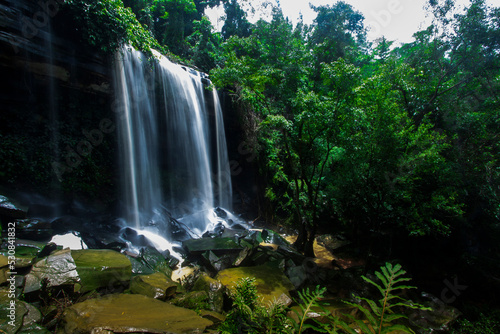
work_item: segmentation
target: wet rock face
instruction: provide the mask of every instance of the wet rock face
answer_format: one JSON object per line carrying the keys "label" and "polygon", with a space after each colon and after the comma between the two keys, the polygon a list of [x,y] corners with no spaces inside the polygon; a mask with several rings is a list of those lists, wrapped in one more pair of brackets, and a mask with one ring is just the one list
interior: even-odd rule
{"label": "wet rock face", "polygon": [[95,333],[108,331],[118,333],[140,332],[149,333],[170,333],[175,334],[202,333],[206,327],[212,325],[212,322],[197,315],[194,311],[175,306],[146,296],[138,295],[116,294],[118,295],[109,295],[101,298],[89,300],[73,305],[64,312],[61,333],[65,334],[84,333]]}

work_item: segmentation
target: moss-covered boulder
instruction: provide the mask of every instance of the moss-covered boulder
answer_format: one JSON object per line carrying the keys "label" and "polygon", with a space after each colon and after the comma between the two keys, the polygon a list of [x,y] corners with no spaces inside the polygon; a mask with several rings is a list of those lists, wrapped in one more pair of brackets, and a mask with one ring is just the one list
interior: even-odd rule
{"label": "moss-covered boulder", "polygon": [[116,333],[128,333],[133,332],[182,334],[187,333],[202,333],[212,322],[199,316],[193,311],[178,307],[146,296],[133,294],[115,294],[96,299],[91,299],[73,305],[64,311],[60,334],[89,333],[104,333],[108,331]]}
{"label": "moss-covered boulder", "polygon": [[203,309],[210,310],[209,297],[207,291],[192,291],[187,293],[181,294],[169,301],[172,304],[181,307],[194,310],[199,310]]}
{"label": "moss-covered boulder", "polygon": [[212,278],[205,273],[201,273],[195,282],[193,286],[193,291],[206,291],[208,298],[209,310],[219,313],[221,313],[223,309],[224,296],[223,291],[223,286],[221,282],[217,280]]}
{"label": "moss-covered boulder", "polygon": [[249,267],[240,267],[228,269],[219,272],[215,278],[218,280],[231,291],[233,291],[238,280],[247,277],[255,278],[258,293],[263,299],[264,303],[270,302],[276,299],[288,306],[291,302],[290,291],[294,290],[294,286],[278,267],[266,264],[261,266]]}
{"label": "moss-covered boulder", "polygon": [[163,300],[174,295],[177,289],[178,284],[174,282],[163,273],[158,272],[150,275],[142,275],[136,276],[131,280],[130,287],[130,291],[135,294],[139,294],[154,298],[156,299]]}
{"label": "moss-covered boulder", "polygon": [[132,274],[132,268],[130,260],[124,255],[112,250],[94,250],[87,249],[85,250],[73,250],[72,255],[81,284],[80,292],[86,292],[100,288],[107,287],[114,287],[117,285],[128,285]]}
{"label": "moss-covered boulder", "polygon": [[183,242],[183,248],[190,254],[195,255],[199,255],[207,251],[211,251],[217,254],[230,252],[231,253],[235,252],[237,253],[244,248],[238,244],[231,238],[209,238],[204,238],[187,240]]}
{"label": "moss-covered boulder", "polygon": [[6,282],[10,275],[7,273],[11,270],[8,267],[9,262],[7,257],[3,255],[0,255],[0,285],[4,284]]}

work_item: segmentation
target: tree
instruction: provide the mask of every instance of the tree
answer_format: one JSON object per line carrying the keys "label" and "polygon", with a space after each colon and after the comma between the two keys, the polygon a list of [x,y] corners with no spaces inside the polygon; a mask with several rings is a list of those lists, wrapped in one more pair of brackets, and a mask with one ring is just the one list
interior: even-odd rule
{"label": "tree", "polygon": [[225,0],[223,1],[225,13],[225,22],[223,26],[221,31],[222,35],[225,40],[229,39],[231,36],[246,37],[250,36],[251,32],[251,24],[248,22],[246,13],[241,7],[237,0]]}

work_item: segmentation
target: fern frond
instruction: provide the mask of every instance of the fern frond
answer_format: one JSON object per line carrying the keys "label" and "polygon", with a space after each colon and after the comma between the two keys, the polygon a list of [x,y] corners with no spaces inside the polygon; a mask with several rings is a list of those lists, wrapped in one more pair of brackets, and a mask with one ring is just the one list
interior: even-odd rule
{"label": "fern frond", "polygon": [[[378,326],[378,322],[372,314],[369,309],[366,308],[361,305],[348,302],[345,302],[348,304],[355,307],[364,314],[367,319],[372,326]],[[351,318],[357,322],[360,319],[355,319],[354,317],[350,316]]]}
{"label": "fern frond", "polygon": [[303,323],[309,318],[308,315],[313,306],[319,306],[319,299],[323,298],[325,291],[326,293],[326,288],[322,288],[318,285],[313,292],[307,288],[301,292],[298,292],[300,298],[304,303],[304,305],[300,303],[299,304],[302,312],[301,316],[297,311],[293,310],[297,315],[299,319],[298,334],[299,334],[308,327]]}
{"label": "fern frond", "polygon": [[364,276],[361,276],[361,278],[370,284],[376,287],[380,292],[383,296],[385,293],[385,288],[383,288],[378,284],[376,283],[372,280]]}

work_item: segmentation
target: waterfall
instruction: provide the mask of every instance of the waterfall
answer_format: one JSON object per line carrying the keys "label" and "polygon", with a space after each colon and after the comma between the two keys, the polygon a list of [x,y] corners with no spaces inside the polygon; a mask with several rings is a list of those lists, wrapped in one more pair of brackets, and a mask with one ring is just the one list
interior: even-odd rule
{"label": "waterfall", "polygon": [[137,229],[142,229],[150,225],[155,225],[163,236],[168,237],[168,214],[173,216],[199,235],[206,231],[214,221],[213,209],[216,205],[231,210],[231,183],[221,108],[216,91],[206,89],[208,80],[200,73],[173,63],[158,53],[154,52],[156,60],[149,60],[139,51],[123,48],[115,57],[115,81],[116,99],[114,107],[117,114],[119,134],[120,162],[122,177],[122,190],[125,207],[124,218],[128,225]]}

